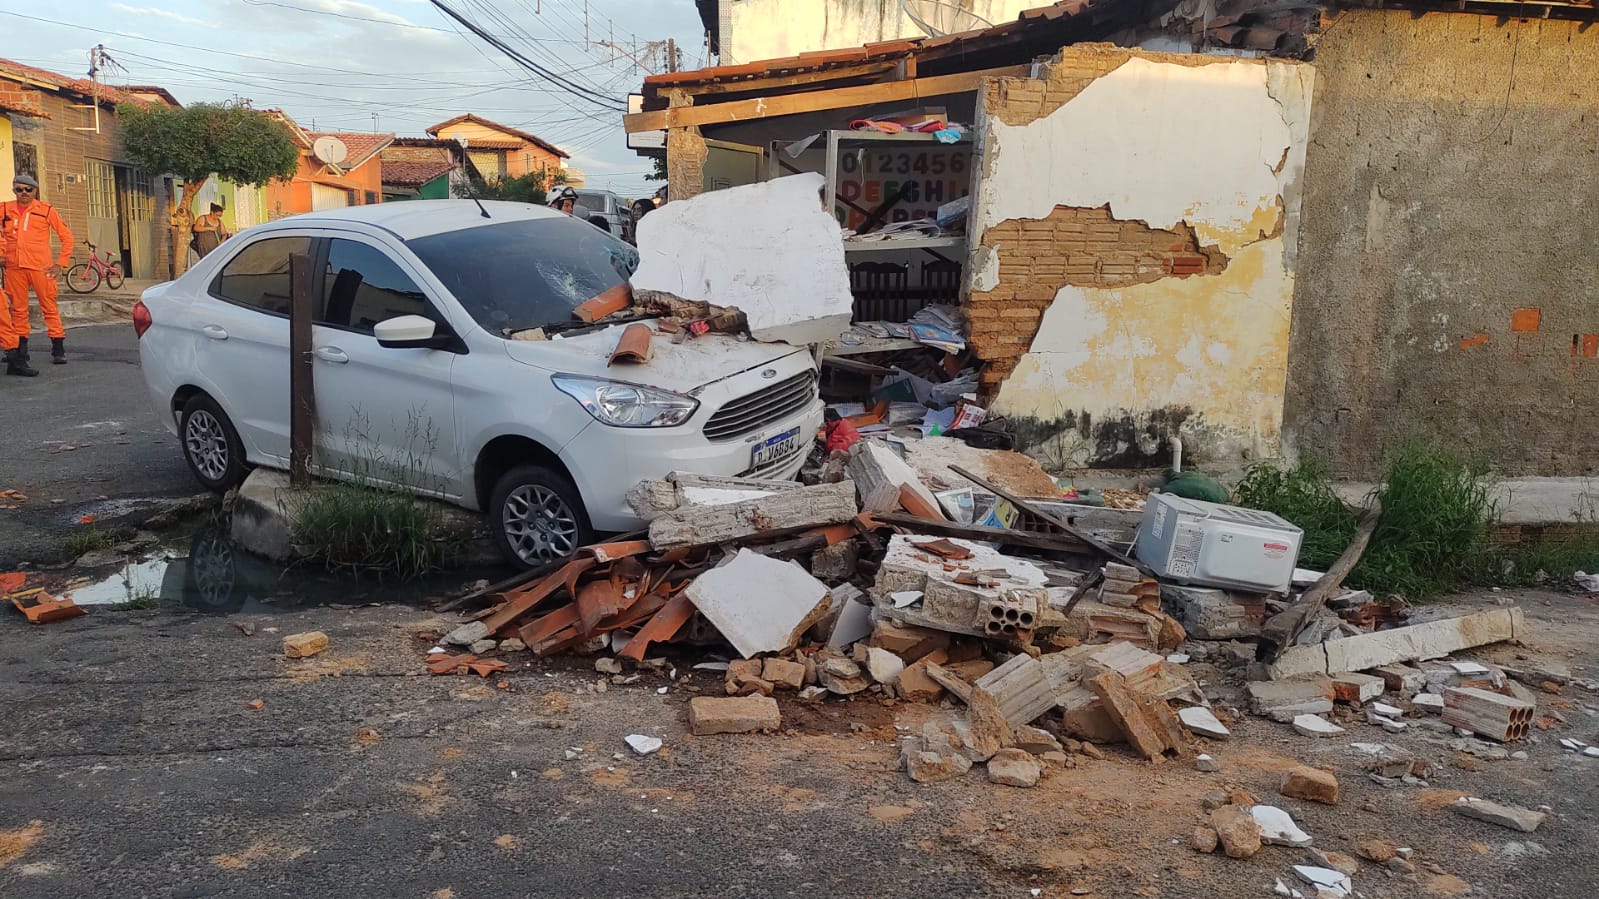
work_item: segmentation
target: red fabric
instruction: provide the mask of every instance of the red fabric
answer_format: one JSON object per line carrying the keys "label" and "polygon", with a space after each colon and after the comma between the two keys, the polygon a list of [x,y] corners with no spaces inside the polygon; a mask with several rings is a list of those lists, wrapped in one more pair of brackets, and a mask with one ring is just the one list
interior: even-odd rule
{"label": "red fabric", "polygon": [[860,433],[852,423],[845,419],[835,422],[824,424],[824,448],[828,452],[849,450],[860,438]]}

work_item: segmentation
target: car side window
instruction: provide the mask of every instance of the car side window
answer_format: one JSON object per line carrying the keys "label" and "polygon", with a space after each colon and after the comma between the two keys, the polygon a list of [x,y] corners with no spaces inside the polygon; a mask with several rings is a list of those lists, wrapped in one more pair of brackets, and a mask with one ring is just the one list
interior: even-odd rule
{"label": "car side window", "polygon": [[318,317],[317,323],[345,328],[368,334],[372,333],[376,323],[402,315],[418,315],[437,320],[422,290],[406,272],[382,249],[360,242],[337,238],[330,240],[323,290],[323,314]]}
{"label": "car side window", "polygon": [[224,265],[213,288],[214,292],[223,299],[240,305],[287,316],[291,310],[290,256],[297,253],[310,254],[313,239],[309,237],[277,237],[258,240],[246,247]]}

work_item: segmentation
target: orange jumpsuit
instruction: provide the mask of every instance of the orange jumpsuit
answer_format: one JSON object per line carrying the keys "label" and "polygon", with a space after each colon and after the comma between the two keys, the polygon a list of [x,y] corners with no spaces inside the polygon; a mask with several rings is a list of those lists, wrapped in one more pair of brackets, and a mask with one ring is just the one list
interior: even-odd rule
{"label": "orange jumpsuit", "polygon": [[[68,266],[75,246],[74,236],[53,207],[39,200],[35,200],[25,207],[14,201],[0,203],[0,227],[3,231],[3,240],[0,244],[0,261],[5,267],[5,290],[10,299],[9,332],[4,349],[16,348],[16,338],[26,337],[30,331],[28,295],[30,287],[36,296],[51,339],[65,336],[57,304],[57,280],[46,272],[51,265]],[[50,231],[55,232],[61,247],[57,258],[51,259]],[[0,326],[8,324],[0,318]]]}

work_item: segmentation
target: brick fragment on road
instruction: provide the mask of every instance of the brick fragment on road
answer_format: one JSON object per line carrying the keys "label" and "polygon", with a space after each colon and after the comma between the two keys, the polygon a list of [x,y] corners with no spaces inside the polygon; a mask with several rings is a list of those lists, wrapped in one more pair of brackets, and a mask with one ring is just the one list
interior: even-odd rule
{"label": "brick fragment on road", "polygon": [[696,697],[691,700],[689,714],[692,733],[699,736],[728,733],[745,733],[763,730],[777,730],[781,725],[780,711],[776,701],[767,696],[754,695],[738,697]]}
{"label": "brick fragment on road", "polygon": [[1280,794],[1290,797],[1304,799],[1330,805],[1337,804],[1339,796],[1339,784],[1334,774],[1323,770],[1306,766],[1297,766],[1284,773],[1279,789]]}
{"label": "brick fragment on road", "polygon": [[306,658],[317,654],[325,650],[329,644],[329,637],[321,631],[310,631],[285,636],[282,640],[283,653],[288,658]]}

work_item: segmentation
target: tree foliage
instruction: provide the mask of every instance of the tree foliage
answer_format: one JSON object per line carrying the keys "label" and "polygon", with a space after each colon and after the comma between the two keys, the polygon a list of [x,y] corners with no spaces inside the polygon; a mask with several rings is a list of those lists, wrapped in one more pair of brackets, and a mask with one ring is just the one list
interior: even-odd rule
{"label": "tree foliage", "polygon": [[656,156],[651,159],[652,165],[652,172],[644,177],[650,181],[664,181],[668,180],[667,164],[665,156]]}
{"label": "tree foliage", "polygon": [[295,174],[300,150],[287,127],[266,114],[244,106],[200,104],[182,108],[127,103],[118,107],[118,115],[123,124],[123,144],[130,159],[149,173],[173,173],[187,183],[202,183],[213,173],[224,180],[239,184],[265,184],[274,180],[287,180]]}
{"label": "tree foliage", "polygon": [[[466,190],[466,197],[487,200],[501,200],[541,204],[547,200],[547,191],[543,183],[544,176],[539,173],[531,173],[523,176],[498,178],[490,181],[473,176],[469,181]],[[564,177],[557,173],[554,177],[555,183],[564,183]]]}

